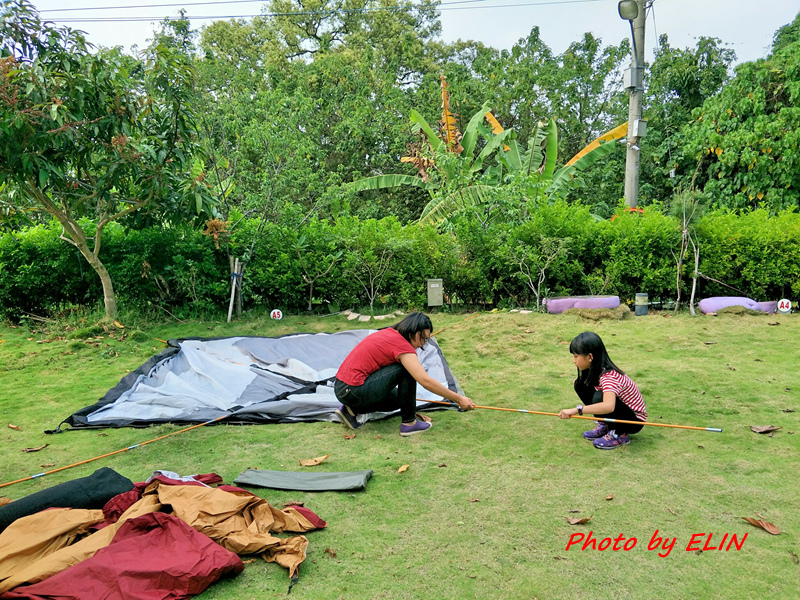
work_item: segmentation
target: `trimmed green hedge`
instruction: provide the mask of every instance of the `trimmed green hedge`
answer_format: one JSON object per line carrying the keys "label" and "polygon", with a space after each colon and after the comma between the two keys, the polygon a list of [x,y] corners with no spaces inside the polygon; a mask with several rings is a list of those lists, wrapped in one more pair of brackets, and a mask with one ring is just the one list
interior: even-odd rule
{"label": "trimmed green hedge", "polygon": [[[515,223],[499,220],[483,224],[466,213],[454,219],[448,232],[399,223],[395,218],[361,220],[348,216],[332,222],[288,216],[279,224],[242,219],[230,238],[217,248],[212,238],[190,228],[155,228],[129,231],[114,223],[107,228],[101,258],[111,275],[120,305],[134,307],[154,305],[171,310],[226,308],[230,292],[229,253],[251,255],[244,277],[244,306],[299,311],[329,303],[343,308],[368,306],[371,298],[376,312],[385,307],[426,307],[426,278],[442,278],[448,299],[466,304],[533,305],[536,299],[521,266],[529,268],[535,283],[546,253],[556,239],[563,249],[548,265],[541,295],[614,294],[629,302],[641,290],[656,298],[675,298],[676,259],[680,237],[679,222],[654,210],[640,214],[620,213],[612,220],[596,220],[586,207],[557,202],[532,204],[526,216]],[[763,209],[747,213],[711,212],[696,225],[701,251],[700,271],[760,301],[800,297],[800,214],[787,211],[771,217]],[[73,246],[59,238],[60,228],[55,224],[0,235],[0,314],[15,319],[26,313],[40,314],[70,305],[99,305],[103,298],[97,276]],[[704,278],[699,285],[698,298],[740,293]],[[684,300],[690,289],[691,255],[684,267]]]}

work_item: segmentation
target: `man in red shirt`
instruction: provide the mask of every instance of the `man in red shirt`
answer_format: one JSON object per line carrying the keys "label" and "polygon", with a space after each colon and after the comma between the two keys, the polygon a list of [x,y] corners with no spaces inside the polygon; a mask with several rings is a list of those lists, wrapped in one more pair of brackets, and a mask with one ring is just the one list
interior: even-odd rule
{"label": "man in red shirt", "polygon": [[420,384],[429,391],[455,402],[464,410],[474,409],[474,405],[470,398],[455,393],[428,375],[420,363],[415,350],[423,347],[433,331],[429,316],[414,311],[397,324],[369,335],[356,346],[345,359],[337,372],[334,387],[336,396],[342,404],[335,412],[342,422],[351,429],[356,429],[362,425],[357,419],[358,414],[373,412],[389,412],[399,409],[401,413],[401,436],[410,436],[428,430],[432,424],[416,419],[416,383]]}

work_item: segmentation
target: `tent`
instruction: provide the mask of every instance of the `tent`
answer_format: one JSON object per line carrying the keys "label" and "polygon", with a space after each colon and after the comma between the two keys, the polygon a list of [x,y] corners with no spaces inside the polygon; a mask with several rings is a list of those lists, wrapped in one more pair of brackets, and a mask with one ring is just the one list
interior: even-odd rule
{"label": "tent", "polygon": [[[149,425],[160,423],[203,423],[218,419],[230,423],[281,423],[305,421],[337,421],[334,411],[339,405],[333,390],[333,379],[340,364],[357,343],[376,330],[351,330],[336,333],[294,334],[278,337],[189,338],[169,341],[167,349],[152,358],[124,378],[95,404],[81,409],[64,420],[54,432],[60,432],[65,424],[75,428],[99,428]],[[464,394],[434,338],[417,351],[421,364],[432,377],[453,391]],[[442,406],[426,404],[423,400],[443,400],[418,385],[417,397],[419,409]],[[394,413],[373,413],[363,416],[365,420],[385,417]]]}

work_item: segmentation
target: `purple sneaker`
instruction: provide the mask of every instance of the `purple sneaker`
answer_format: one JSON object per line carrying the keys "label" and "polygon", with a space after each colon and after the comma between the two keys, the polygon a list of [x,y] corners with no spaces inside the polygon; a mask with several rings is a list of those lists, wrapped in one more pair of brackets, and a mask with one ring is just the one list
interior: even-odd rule
{"label": "purple sneaker", "polygon": [[598,449],[614,449],[631,443],[629,436],[626,434],[622,434],[618,435],[613,432],[609,432],[608,434],[598,439],[594,440],[593,445]]}
{"label": "purple sneaker", "polygon": [[588,431],[583,432],[583,437],[588,440],[592,440],[603,437],[608,433],[609,429],[607,424],[603,422],[598,422],[597,426],[593,429]]}
{"label": "purple sneaker", "polygon": [[341,423],[354,430],[359,428],[363,423],[358,422],[355,414],[351,408],[342,404],[339,408],[334,411]]}
{"label": "purple sneaker", "polygon": [[400,434],[401,436],[406,437],[420,433],[425,431],[431,428],[433,424],[420,420],[422,419],[417,419],[414,423],[410,424],[401,423]]}

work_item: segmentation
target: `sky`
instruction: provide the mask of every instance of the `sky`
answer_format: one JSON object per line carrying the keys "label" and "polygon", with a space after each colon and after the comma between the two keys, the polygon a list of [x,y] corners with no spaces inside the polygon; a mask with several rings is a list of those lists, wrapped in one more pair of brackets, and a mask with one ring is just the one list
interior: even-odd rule
{"label": "sky", "polygon": [[[601,38],[606,45],[616,44],[630,35],[630,25],[618,17],[616,0],[442,0],[441,14],[442,38],[448,43],[458,39],[478,41],[498,49],[508,49],[538,25],[541,37],[555,53],[561,53],[573,42],[578,40],[588,31]],[[656,35],[668,34],[672,47],[693,47],[700,36],[718,37],[737,53],[737,63],[756,60],[768,54],[775,30],[793,20],[800,10],[800,0],[655,0],[646,24],[646,47],[649,61],[656,43]],[[220,19],[261,14],[264,1],[230,0],[123,0],[31,0],[45,19],[87,32],[89,41],[97,46],[145,47],[156,23],[169,16],[175,17],[182,6],[196,29]],[[67,19],[99,19],[106,19],[102,22],[63,22]],[[128,17],[145,17],[146,21],[112,21]],[[91,10],[63,11],[77,8]]]}

